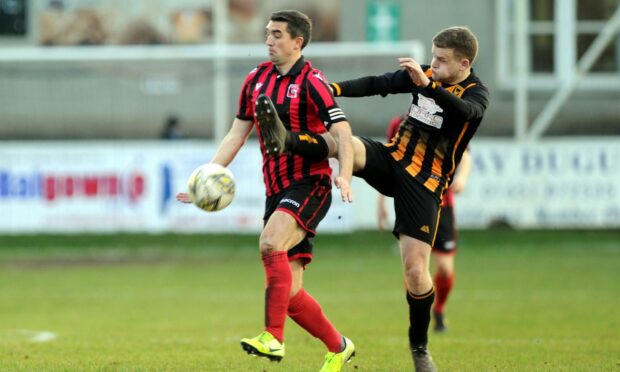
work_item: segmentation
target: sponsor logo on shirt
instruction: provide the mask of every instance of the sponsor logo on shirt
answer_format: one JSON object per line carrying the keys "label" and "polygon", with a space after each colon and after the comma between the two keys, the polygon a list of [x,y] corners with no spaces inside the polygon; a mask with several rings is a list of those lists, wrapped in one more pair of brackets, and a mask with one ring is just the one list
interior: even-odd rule
{"label": "sponsor logo on shirt", "polygon": [[433,127],[439,129],[442,127],[443,117],[439,115],[434,115],[437,113],[442,113],[443,109],[438,105],[436,104],[434,99],[426,97],[419,93],[418,94],[418,99],[417,103],[412,103],[409,114],[409,116],[425,124]]}
{"label": "sponsor logo on shirt", "polygon": [[287,97],[290,98],[296,98],[298,97],[299,89],[299,85],[297,84],[291,84],[288,86],[287,93]]}

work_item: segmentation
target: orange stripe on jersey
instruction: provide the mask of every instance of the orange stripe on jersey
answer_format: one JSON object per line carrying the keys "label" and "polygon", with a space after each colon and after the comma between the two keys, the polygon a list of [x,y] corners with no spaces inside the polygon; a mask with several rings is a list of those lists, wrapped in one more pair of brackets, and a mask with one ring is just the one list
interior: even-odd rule
{"label": "orange stripe on jersey", "polygon": [[434,192],[437,188],[439,184],[439,183],[436,179],[432,178],[428,178],[424,185],[427,188],[431,191]]}
{"label": "orange stripe on jersey", "polygon": [[444,156],[439,151],[435,150],[433,159],[432,168],[432,174],[437,177],[429,177],[423,185],[434,192],[439,185],[439,180],[442,174],[442,167]]}
{"label": "orange stripe on jersey", "polygon": [[433,247],[435,246],[435,242],[438,232],[439,228],[439,224],[442,208],[439,208],[435,225],[436,226],[435,230],[435,234],[433,237],[431,247]]}
{"label": "orange stripe on jersey", "polygon": [[406,149],[411,137],[411,131],[405,130],[402,138],[398,133],[391,143],[385,146],[389,146],[393,144],[397,144],[397,150],[391,153],[392,157],[397,161],[400,161],[404,157]]}
{"label": "orange stripe on jersey", "polygon": [[421,171],[424,158],[426,151],[427,146],[425,142],[418,140],[415,146],[414,153],[411,164],[404,169],[414,177]]}
{"label": "orange stripe on jersey", "polygon": [[463,87],[459,85],[455,85],[445,88],[446,90],[460,98],[461,98],[465,91],[466,90],[471,87],[477,85],[474,83],[472,83],[470,84],[463,88]]}
{"label": "orange stripe on jersey", "polygon": [[451,155],[451,159],[452,165],[451,169],[446,175],[446,179],[452,178],[451,177],[454,172],[456,168],[455,159],[454,159],[457,150],[461,141],[469,126],[469,122],[465,122],[465,123],[455,143],[453,151]]}

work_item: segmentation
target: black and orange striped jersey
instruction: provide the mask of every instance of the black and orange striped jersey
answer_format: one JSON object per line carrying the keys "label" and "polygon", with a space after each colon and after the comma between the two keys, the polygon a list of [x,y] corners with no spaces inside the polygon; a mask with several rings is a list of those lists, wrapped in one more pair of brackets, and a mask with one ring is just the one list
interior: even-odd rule
{"label": "black and orange striped jersey", "polygon": [[[323,133],[330,129],[332,124],[347,120],[343,112],[337,104],[328,86],[327,80],[320,70],[313,68],[310,62],[301,57],[285,75],[281,74],[272,62],[264,62],[250,72],[246,78],[240,91],[237,118],[243,120],[253,121],[257,132],[261,132],[254,115],[255,101],[260,94],[265,94],[269,96],[275,105],[279,117],[287,129],[294,133],[301,132]],[[267,196],[276,194],[289,187],[292,183],[310,176],[331,176],[331,169],[327,160],[313,161],[291,153],[284,153],[277,156],[266,156],[264,145],[261,138],[260,148],[263,154],[263,174]]]}
{"label": "black and orange striped jersey", "polygon": [[[409,93],[413,96],[407,118],[401,124],[397,134],[386,146],[395,160],[399,162],[406,171],[435,195],[440,201],[445,190],[450,184],[455,170],[463,154],[481,122],[489,101],[489,92],[472,70],[469,76],[458,84],[448,85],[433,81],[426,87],[417,87],[404,69],[378,76],[370,76],[331,84],[336,96],[357,97],[380,95],[384,97],[389,94]],[[431,72],[429,65],[424,65],[423,70],[430,78]]]}

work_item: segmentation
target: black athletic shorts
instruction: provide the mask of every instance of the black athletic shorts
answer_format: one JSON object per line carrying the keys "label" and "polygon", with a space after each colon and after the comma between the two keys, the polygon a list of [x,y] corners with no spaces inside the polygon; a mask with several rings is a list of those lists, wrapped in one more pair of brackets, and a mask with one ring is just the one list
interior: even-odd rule
{"label": "black athletic shorts", "polygon": [[445,206],[441,208],[441,213],[437,233],[433,247],[433,251],[440,253],[451,254],[456,253],[457,247],[457,235],[455,225],[454,209],[450,206]]}
{"label": "black athletic shorts", "polygon": [[392,157],[383,143],[364,137],[360,137],[366,149],[366,164],[363,170],[355,173],[354,175],[363,179],[371,186],[384,195],[394,198],[395,222],[393,233],[397,238],[402,234],[424,241],[432,246],[436,233],[439,214],[439,203],[431,192],[411,176],[400,163]]}
{"label": "black athletic shorts", "polygon": [[265,207],[265,213],[263,219],[265,224],[273,213],[277,210],[287,213],[295,219],[301,228],[307,232],[306,237],[298,244],[288,251],[289,262],[298,259],[302,259],[304,265],[309,264],[313,257],[312,252],[312,239],[316,234],[316,229],[321,220],[325,217],[331,204],[331,179],[327,176],[311,176],[296,182],[284,190],[277,194],[267,197]]}

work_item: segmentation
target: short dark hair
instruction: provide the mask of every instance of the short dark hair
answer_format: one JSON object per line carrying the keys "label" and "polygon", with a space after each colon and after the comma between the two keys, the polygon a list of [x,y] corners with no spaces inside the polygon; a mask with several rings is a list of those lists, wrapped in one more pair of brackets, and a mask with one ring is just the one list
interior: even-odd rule
{"label": "short dark hair", "polygon": [[454,50],[455,55],[460,57],[469,59],[471,65],[473,64],[478,52],[478,41],[476,37],[469,28],[462,26],[454,26],[442,30],[433,37],[433,46],[440,48],[449,48]]}
{"label": "short dark hair", "polygon": [[281,10],[283,11],[272,12],[270,19],[271,21],[280,22],[287,22],[287,30],[291,37],[295,38],[301,36],[303,39],[302,49],[310,42],[312,31],[312,23],[310,18],[305,14],[296,10]]}

